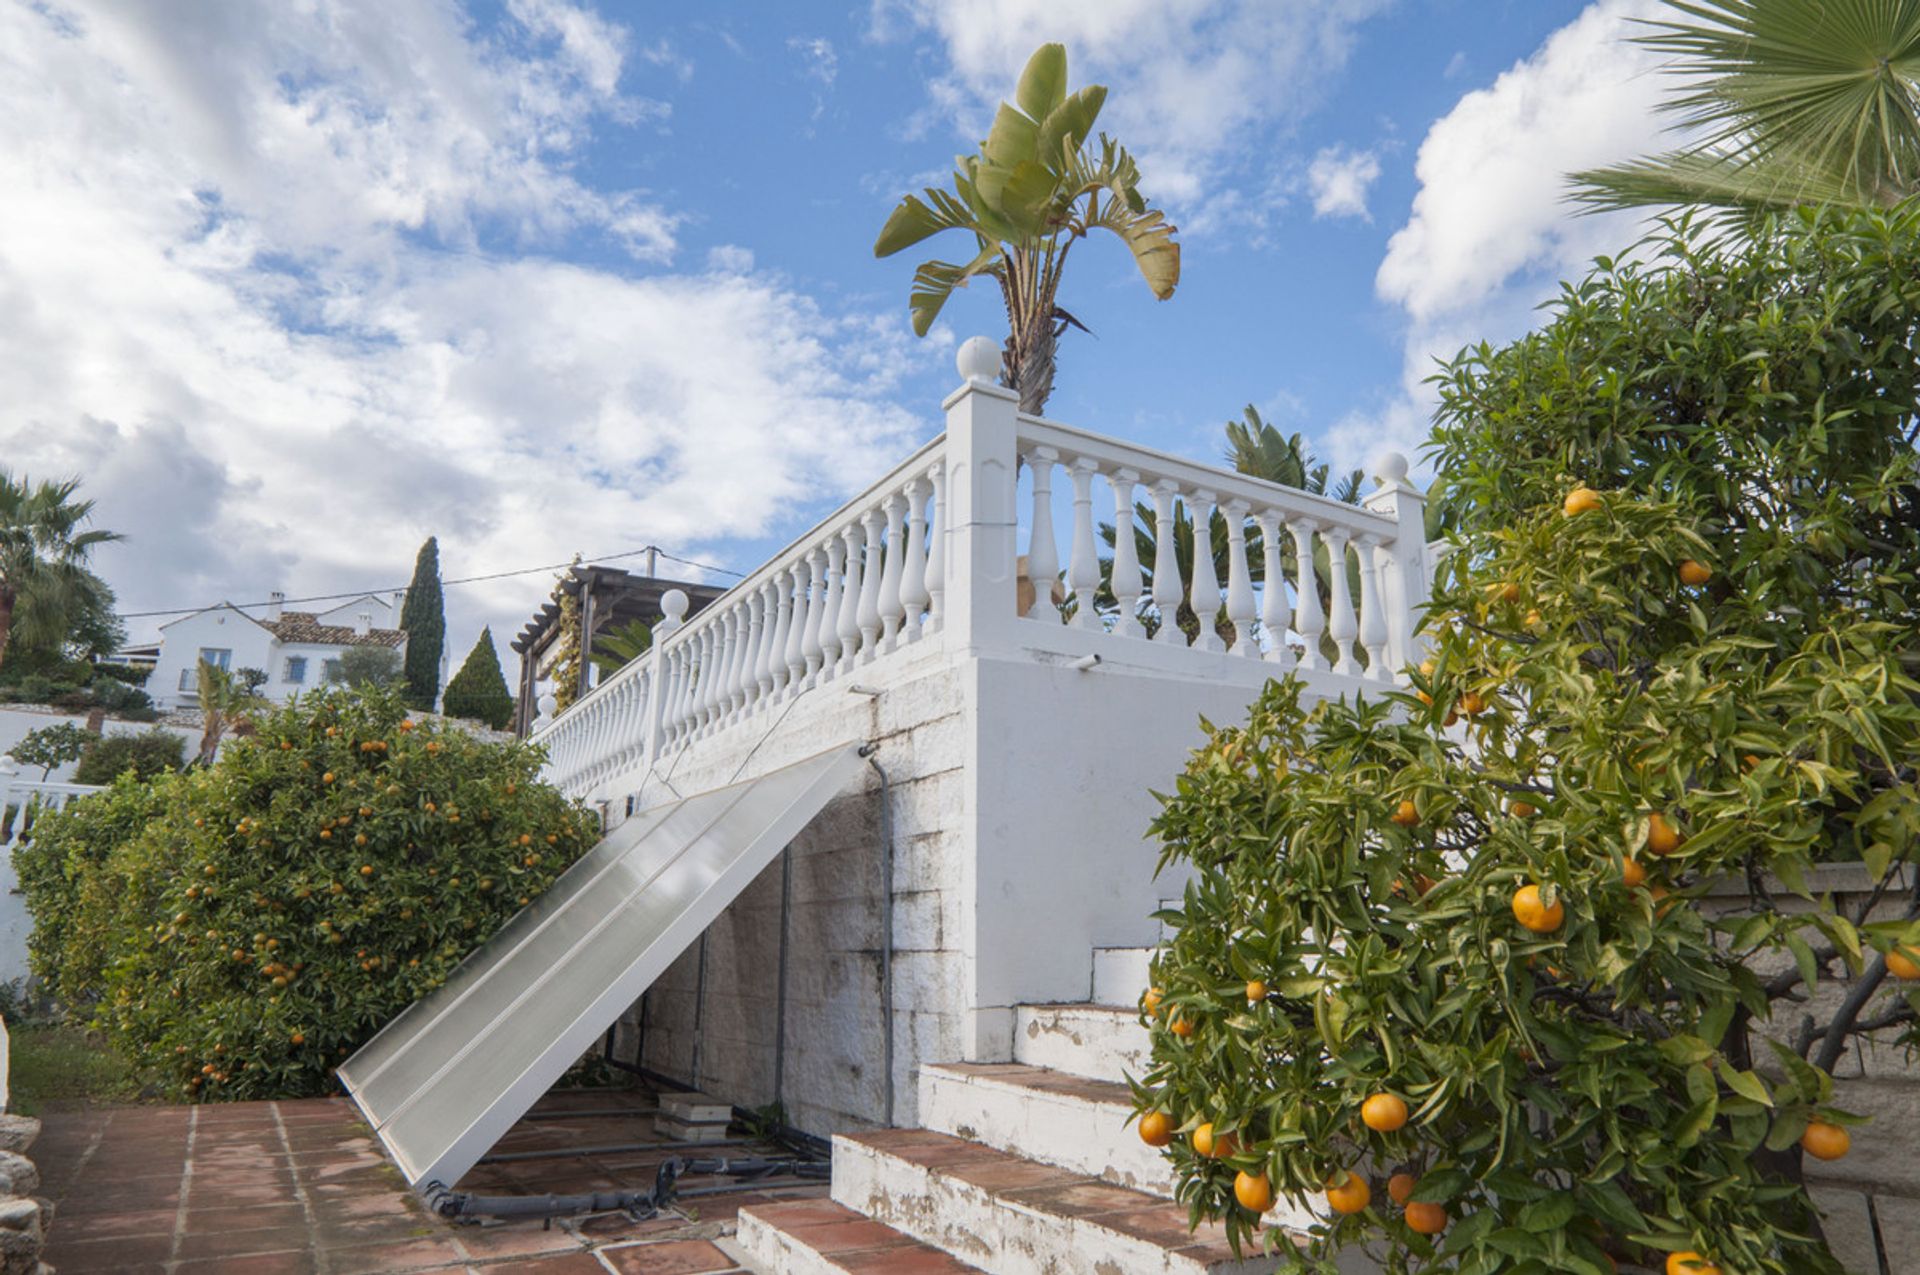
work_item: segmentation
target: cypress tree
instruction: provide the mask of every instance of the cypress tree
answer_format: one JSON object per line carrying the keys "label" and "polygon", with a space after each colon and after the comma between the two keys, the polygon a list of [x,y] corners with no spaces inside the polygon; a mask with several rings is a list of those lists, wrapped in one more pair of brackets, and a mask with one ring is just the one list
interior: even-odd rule
{"label": "cypress tree", "polygon": [[433,711],[438,697],[440,664],[444,643],[445,626],[442,589],[439,574],[437,540],[430,536],[418,552],[414,574],[404,602],[400,623],[407,636],[404,670],[405,682],[404,698],[409,707],[422,711]]}
{"label": "cypress tree", "polygon": [[449,716],[479,721],[495,729],[506,729],[512,719],[514,703],[504,678],[489,627],[485,628],[460,668],[449,681],[445,690],[444,711]]}

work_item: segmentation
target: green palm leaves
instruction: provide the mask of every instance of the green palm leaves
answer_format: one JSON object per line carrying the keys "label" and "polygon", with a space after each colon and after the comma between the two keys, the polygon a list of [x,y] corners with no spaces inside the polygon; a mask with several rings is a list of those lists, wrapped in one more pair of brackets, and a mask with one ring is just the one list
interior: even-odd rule
{"label": "green palm leaves", "polygon": [[122,537],[105,530],[82,530],[91,517],[93,501],[75,499],[79,480],[33,482],[0,469],[0,658],[13,636],[33,646],[56,647],[67,639],[72,620],[100,600],[107,586],[86,567],[92,549]]}
{"label": "green palm leaves", "polygon": [[1575,175],[1576,198],[1598,209],[1689,203],[1750,212],[1810,203],[1857,208],[1891,206],[1920,191],[1920,0],[1667,0],[1670,7],[1696,21],[1659,21],[1641,42],[1676,57],[1671,69],[1693,83],[1666,106],[1704,138],[1685,150]]}
{"label": "green palm leaves", "polygon": [[1051,390],[1055,341],[1076,319],[1056,304],[1061,275],[1071,246],[1097,228],[1113,234],[1127,246],[1145,281],[1158,299],[1170,298],[1180,279],[1180,249],[1162,212],[1148,208],[1138,189],[1139,170],[1130,153],[1103,134],[1089,142],[1108,91],[1100,85],[1067,92],[1067,56],[1062,44],[1045,44],[1032,55],[1017,84],[1014,104],[1002,103],[979,154],[957,158],[952,192],[930,188],[902,199],[883,227],[873,249],[877,257],[888,257],[948,229],[972,233],[977,251],[964,264],[930,259],[916,268],[909,301],[915,334],[925,336],[955,289],[984,274],[999,282],[1011,325],[1004,359],[1006,384],[1022,393],[1022,410],[1038,414]]}

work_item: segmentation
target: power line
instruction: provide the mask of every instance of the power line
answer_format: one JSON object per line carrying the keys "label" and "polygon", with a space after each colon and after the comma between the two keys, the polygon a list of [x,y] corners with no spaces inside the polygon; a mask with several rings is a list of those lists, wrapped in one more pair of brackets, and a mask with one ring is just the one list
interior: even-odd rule
{"label": "power line", "polygon": [[[663,559],[705,571],[741,578],[747,573],[678,556],[651,545],[644,547],[594,558],[478,575],[441,581],[443,587],[448,587],[555,571],[576,566],[593,566],[652,553]],[[283,605],[352,599],[380,593],[405,592],[404,588],[369,588],[340,593],[278,599]],[[216,604],[125,613],[119,613],[117,618],[124,620],[198,613]],[[229,604],[238,608],[272,606],[272,599],[263,601]]]}

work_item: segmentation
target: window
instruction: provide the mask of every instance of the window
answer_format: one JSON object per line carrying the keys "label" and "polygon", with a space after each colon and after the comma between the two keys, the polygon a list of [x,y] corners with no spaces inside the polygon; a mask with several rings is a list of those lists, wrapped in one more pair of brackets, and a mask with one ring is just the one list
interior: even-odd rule
{"label": "window", "polygon": [[340,660],[336,659],[328,659],[323,662],[323,680],[330,684],[339,682],[341,678]]}
{"label": "window", "polygon": [[178,689],[183,692],[195,690],[197,683],[197,667],[181,670]]}
{"label": "window", "polygon": [[305,657],[288,657],[285,662],[283,677],[284,682],[292,684],[300,684],[305,682],[307,661]]}
{"label": "window", "polygon": [[232,653],[230,649],[201,648],[199,655],[199,660],[210,664],[224,671],[230,667]]}

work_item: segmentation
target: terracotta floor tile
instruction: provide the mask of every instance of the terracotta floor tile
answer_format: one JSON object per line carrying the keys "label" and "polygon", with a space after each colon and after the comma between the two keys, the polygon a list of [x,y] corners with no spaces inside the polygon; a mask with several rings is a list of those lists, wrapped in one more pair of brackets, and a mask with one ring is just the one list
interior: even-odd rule
{"label": "terracotta floor tile", "polygon": [[386,1272],[411,1271],[465,1267],[466,1259],[451,1240],[436,1237],[367,1246],[363,1248],[328,1251],[325,1264],[331,1275],[382,1275]]}
{"label": "terracotta floor tile", "polygon": [[173,1241],[171,1236],[126,1237],[97,1240],[69,1240],[56,1235],[43,1251],[43,1261],[63,1272],[121,1271],[139,1265],[167,1261],[171,1254]]}
{"label": "terracotta floor tile", "polygon": [[[518,1275],[606,1275],[606,1269],[594,1255],[582,1253],[535,1259],[522,1263],[515,1263],[506,1268]],[[502,1269],[498,1267],[481,1267],[480,1270],[489,1272]]]}
{"label": "terracotta floor tile", "polygon": [[583,1242],[572,1234],[557,1227],[549,1229],[533,1224],[516,1222],[493,1227],[462,1226],[451,1229],[454,1241],[469,1257],[488,1260],[511,1256],[544,1255],[579,1250]]}
{"label": "terracotta floor tile", "polygon": [[190,1233],[180,1237],[176,1254],[183,1260],[197,1260],[220,1257],[308,1250],[310,1240],[305,1225],[283,1226],[267,1228]]}
{"label": "terracotta floor tile", "polygon": [[923,1247],[916,1247],[906,1250],[877,1251],[837,1256],[834,1261],[852,1275],[978,1275],[978,1268],[969,1266],[941,1251]]}
{"label": "terracotta floor tile", "polygon": [[298,1202],[233,1206],[219,1204],[200,1206],[190,1201],[185,1220],[185,1231],[189,1234],[218,1231],[239,1231],[298,1225],[305,1226],[307,1213]]}
{"label": "terracotta floor tile", "polygon": [[55,1220],[49,1236],[53,1238],[102,1239],[147,1236],[170,1236],[174,1231],[178,1218],[178,1207],[122,1212],[111,1212],[86,1219],[84,1230],[77,1224],[66,1224],[67,1209],[56,1204]]}
{"label": "terracotta floor tile", "polygon": [[604,1259],[623,1275],[705,1275],[736,1270],[736,1263],[720,1249],[707,1241],[679,1241],[609,1247],[601,1250]]}
{"label": "terracotta floor tile", "polygon": [[284,1252],[278,1253],[216,1258],[180,1263],[174,1269],[177,1275],[317,1275],[320,1269],[316,1259],[310,1254],[303,1252]]}

